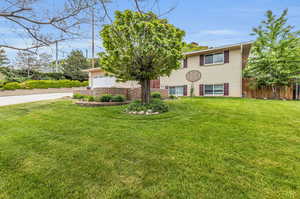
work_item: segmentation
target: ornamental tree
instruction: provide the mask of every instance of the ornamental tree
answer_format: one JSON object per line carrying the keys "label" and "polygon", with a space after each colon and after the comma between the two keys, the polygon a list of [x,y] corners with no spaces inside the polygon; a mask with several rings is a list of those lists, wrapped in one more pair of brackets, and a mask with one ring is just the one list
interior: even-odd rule
{"label": "ornamental tree", "polygon": [[183,40],[185,33],[171,24],[170,25],[166,19],[161,19],[152,12],[144,13],[127,10],[123,12],[119,11],[115,12],[115,18],[112,24],[106,25],[103,28],[100,34],[103,41],[103,46],[106,51],[102,54],[100,56],[101,67],[108,73],[114,76],[120,81],[124,81],[133,80],[138,81],[141,86],[142,93],[141,98],[143,104],[148,104],[150,100],[150,80],[153,80],[165,75],[170,75],[171,71],[179,68],[181,63],[180,60],[183,59],[182,49],[184,45]]}
{"label": "ornamental tree", "polygon": [[244,72],[245,77],[251,78],[252,84],[258,87],[263,86],[268,86],[272,88],[274,98],[279,98],[279,91],[282,86],[288,86],[293,84],[300,77],[300,52],[299,48],[300,40],[299,38],[300,32],[293,32],[293,27],[287,24],[287,18],[286,18],[288,11],[286,10],[277,18],[271,11],[267,11],[266,15],[267,19],[261,23],[259,27],[253,29],[253,35],[258,36],[252,47],[251,54],[247,67]]}

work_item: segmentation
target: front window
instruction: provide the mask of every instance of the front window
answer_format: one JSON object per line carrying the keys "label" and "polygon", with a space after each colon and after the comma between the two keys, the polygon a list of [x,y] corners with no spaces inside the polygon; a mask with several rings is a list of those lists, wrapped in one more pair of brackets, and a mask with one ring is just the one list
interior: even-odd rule
{"label": "front window", "polygon": [[215,54],[205,55],[205,64],[211,64],[224,63],[224,53],[219,53]]}
{"label": "front window", "polygon": [[174,87],[169,87],[169,95],[179,96],[183,96],[184,94],[184,87],[182,86],[178,86]]}
{"label": "front window", "polygon": [[205,95],[213,96],[217,95],[218,96],[224,95],[224,84],[213,84],[209,85],[205,85]]}

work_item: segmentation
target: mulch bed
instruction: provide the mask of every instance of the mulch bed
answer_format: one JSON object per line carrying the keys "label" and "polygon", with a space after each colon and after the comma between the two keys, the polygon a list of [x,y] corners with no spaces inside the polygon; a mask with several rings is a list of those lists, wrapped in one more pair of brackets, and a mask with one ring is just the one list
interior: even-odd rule
{"label": "mulch bed", "polygon": [[81,106],[95,107],[98,106],[112,106],[123,105],[131,103],[129,101],[123,102],[94,102],[82,101],[78,101],[74,103]]}

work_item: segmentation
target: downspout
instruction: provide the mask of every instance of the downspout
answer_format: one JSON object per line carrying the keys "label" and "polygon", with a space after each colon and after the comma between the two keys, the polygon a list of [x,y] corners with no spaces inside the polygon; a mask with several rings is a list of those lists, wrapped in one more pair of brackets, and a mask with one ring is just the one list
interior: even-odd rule
{"label": "downspout", "polygon": [[240,45],[241,51],[240,55],[241,53],[241,74],[240,78],[241,86],[240,91],[241,89],[241,97],[243,97],[243,44],[241,43]]}

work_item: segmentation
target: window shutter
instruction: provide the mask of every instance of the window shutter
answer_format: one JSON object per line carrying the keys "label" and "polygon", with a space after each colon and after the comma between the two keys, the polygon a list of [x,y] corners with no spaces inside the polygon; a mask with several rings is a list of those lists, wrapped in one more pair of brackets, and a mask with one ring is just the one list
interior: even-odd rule
{"label": "window shutter", "polygon": [[200,66],[203,66],[204,64],[204,55],[200,55],[199,59],[200,61]]}
{"label": "window shutter", "polygon": [[229,83],[224,83],[224,96],[229,96]]}
{"label": "window shutter", "polygon": [[229,50],[225,50],[227,51],[224,51],[224,63],[229,63]]}
{"label": "window shutter", "polygon": [[183,68],[187,68],[188,67],[187,58],[184,59]]}
{"label": "window shutter", "polygon": [[186,96],[187,96],[187,85],[184,85],[183,91],[183,95]]}
{"label": "window shutter", "polygon": [[201,84],[199,86],[199,96],[204,96],[204,89],[203,91],[204,86],[205,85]]}

